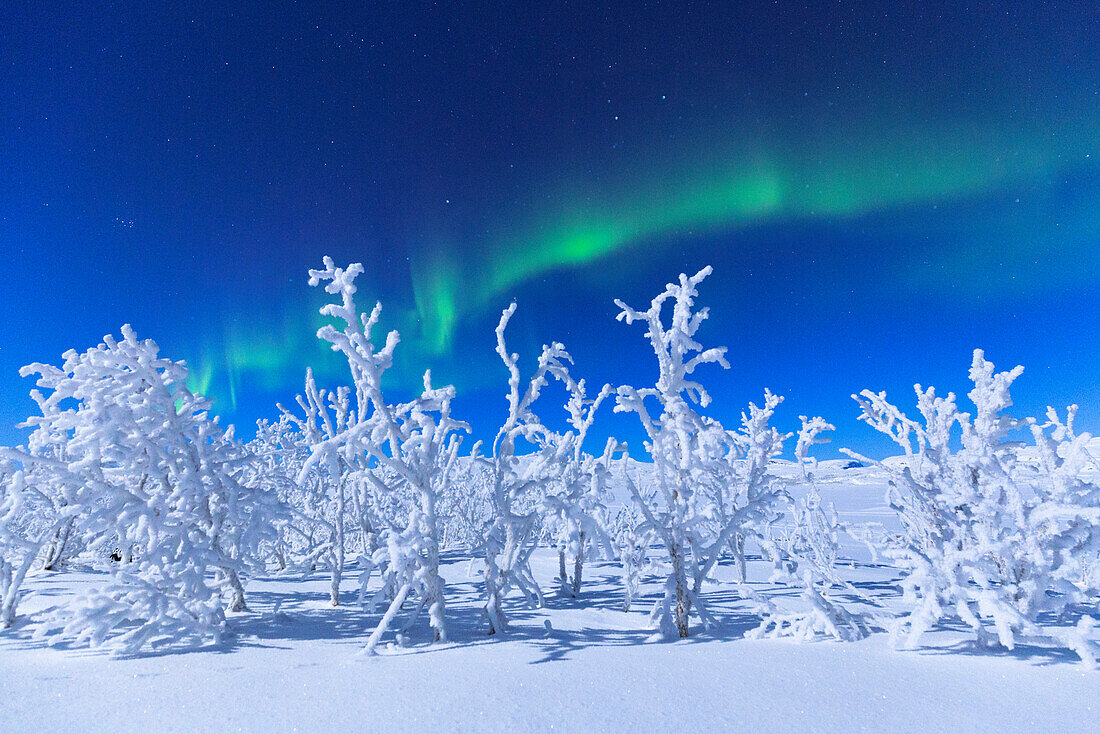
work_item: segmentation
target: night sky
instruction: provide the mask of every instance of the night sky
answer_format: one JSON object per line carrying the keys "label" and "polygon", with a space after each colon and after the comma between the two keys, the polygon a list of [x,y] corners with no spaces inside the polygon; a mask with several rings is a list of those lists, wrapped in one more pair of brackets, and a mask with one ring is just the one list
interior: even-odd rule
{"label": "night sky", "polygon": [[[965,394],[971,350],[980,346],[998,367],[1027,366],[1014,394],[1021,413],[1078,401],[1081,428],[1100,429],[1100,15],[1096,3],[643,3],[431,4],[409,2],[304,4],[2,3],[0,28],[0,444],[23,440],[12,426],[34,409],[18,367],[91,346],[126,322],[192,367],[192,387],[215,398],[216,411],[246,434],[299,391],[307,364],[327,387],[347,381],[346,368],[316,341],[320,295],[307,286],[306,271],[328,253],[340,263],[363,261],[362,306],[384,303],[383,325],[403,334],[390,385],[396,397],[418,386],[423,368],[461,391],[456,408],[485,438],[505,413],[506,373],[493,352],[493,330],[502,308],[517,299],[509,344],[531,365],[542,342],[563,340],[589,382],[652,384],[657,370],[640,327],[616,323],[613,296],[640,307],[680,272],[715,266],[700,299],[713,310],[702,340],[728,346],[732,369],[699,374],[716,398],[710,413],[730,423],[766,386],[787,397],[778,424],[793,429],[799,414],[822,414],[839,426],[839,443],[867,451],[882,448],[848,396],[864,387],[887,390],[908,409],[914,381]],[[607,412],[600,429],[636,438],[629,423]]]}

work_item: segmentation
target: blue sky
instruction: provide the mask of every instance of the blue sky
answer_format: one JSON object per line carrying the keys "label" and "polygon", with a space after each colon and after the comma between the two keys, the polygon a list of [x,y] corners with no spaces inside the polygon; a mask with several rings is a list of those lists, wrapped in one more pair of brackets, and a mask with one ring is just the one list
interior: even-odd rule
{"label": "blue sky", "polygon": [[[511,345],[531,362],[543,341],[563,340],[589,380],[642,385],[656,376],[641,330],[615,323],[614,296],[641,306],[680,272],[715,266],[700,299],[713,310],[703,338],[729,347],[732,369],[707,375],[717,417],[729,422],[766,387],[787,396],[779,422],[792,429],[799,414],[821,414],[838,425],[837,443],[875,452],[882,443],[858,422],[849,394],[869,386],[911,406],[914,381],[964,393],[971,349],[981,346],[998,366],[1026,365],[1015,396],[1022,413],[1078,401],[1081,427],[1099,429],[1100,297],[1100,13],[1093,4],[977,3],[801,4],[787,3],[531,3],[409,7],[409,3],[241,6],[15,2],[1,8],[0,191],[0,443],[21,440],[13,426],[33,409],[18,367],[91,346],[126,322],[187,363],[221,415],[244,431],[293,397],[309,364],[329,386],[346,380],[339,363],[316,342],[318,296],[304,282],[323,255],[365,263],[362,297],[384,301],[384,326],[401,329],[404,341],[390,381],[395,394],[415,388],[424,367],[460,389],[458,408],[485,437],[504,413],[505,370],[494,360],[492,329],[502,307],[517,299]],[[636,438],[633,427],[608,414],[598,430]]]}

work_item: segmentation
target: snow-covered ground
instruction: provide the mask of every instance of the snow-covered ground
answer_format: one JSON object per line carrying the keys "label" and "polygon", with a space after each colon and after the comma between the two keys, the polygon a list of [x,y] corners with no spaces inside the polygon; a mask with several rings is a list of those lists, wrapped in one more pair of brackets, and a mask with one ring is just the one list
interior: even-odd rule
{"label": "snow-covered ground", "polygon": [[[677,644],[652,641],[646,614],[659,589],[653,576],[630,614],[623,611],[619,568],[613,563],[592,564],[580,599],[565,598],[553,589],[557,559],[548,549],[536,557],[535,573],[548,592],[546,609],[528,609],[515,598],[509,608],[513,626],[507,637],[487,637],[480,611],[480,565],[450,553],[442,569],[447,582],[449,642],[429,647],[427,621],[409,631],[410,647],[385,646],[373,659],[358,654],[378,618],[353,603],[335,609],[328,605],[328,579],[324,575],[254,578],[247,591],[252,611],[232,617],[233,636],[218,647],[117,659],[95,651],[54,648],[32,638],[35,616],[96,578],[93,573],[39,573],[29,580],[20,626],[0,638],[0,732],[308,731],[916,731],[1100,731],[1100,673],[1082,670],[1071,652],[1019,645],[1013,653],[981,649],[960,632],[945,629],[926,636],[922,649],[904,653],[891,648],[884,632],[855,643],[748,640],[743,636],[760,622],[736,591],[733,567],[723,566],[705,593],[721,624]],[[842,469],[844,461],[820,467],[821,492],[849,521],[889,521],[881,477],[874,468]],[[853,545],[846,572],[857,587],[888,607],[897,594],[891,570],[873,563]],[[750,563],[750,582],[757,590],[770,590],[766,565]],[[344,581],[345,599],[354,603],[356,580]]]}

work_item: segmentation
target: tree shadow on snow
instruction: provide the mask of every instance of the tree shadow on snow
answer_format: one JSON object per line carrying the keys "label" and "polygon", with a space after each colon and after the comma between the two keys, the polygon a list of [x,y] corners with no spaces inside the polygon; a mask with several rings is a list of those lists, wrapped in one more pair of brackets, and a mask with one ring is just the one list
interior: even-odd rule
{"label": "tree shadow on snow", "polygon": [[943,656],[961,655],[971,657],[1001,657],[1019,660],[1043,667],[1058,664],[1072,664],[1081,662],[1079,656],[1068,648],[1018,642],[1011,651],[999,644],[985,645],[972,638],[945,644],[924,645],[912,651],[922,655]]}
{"label": "tree shadow on snow", "polygon": [[[545,605],[540,608],[530,606],[516,593],[503,600],[509,628],[504,632],[490,635],[480,596],[481,586],[479,582],[449,583],[450,594],[447,617],[448,641],[442,645],[423,644],[432,637],[427,620],[423,618],[406,631],[412,646],[382,645],[380,654],[415,654],[438,653],[450,648],[506,643],[519,644],[538,651],[539,657],[530,663],[537,664],[565,661],[586,649],[605,647],[626,647],[664,643],[649,625],[649,611],[662,594],[652,589],[659,577],[646,578],[650,591],[635,598],[631,612],[624,612],[620,576],[613,564],[596,565],[576,596],[560,588],[556,581],[545,589]],[[708,629],[693,624],[692,635],[676,644],[712,643],[740,639],[761,623],[758,615],[743,608],[745,601],[734,589],[718,588],[706,591],[705,597],[716,622]],[[395,636],[392,630],[386,635],[389,641]]]}

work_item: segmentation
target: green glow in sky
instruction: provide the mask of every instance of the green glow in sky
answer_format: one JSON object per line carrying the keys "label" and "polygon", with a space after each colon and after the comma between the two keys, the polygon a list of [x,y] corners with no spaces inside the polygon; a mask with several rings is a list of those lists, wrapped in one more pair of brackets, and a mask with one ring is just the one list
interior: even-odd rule
{"label": "green glow in sky", "polygon": [[[523,283],[556,270],[587,267],[631,248],[674,242],[681,247],[699,235],[757,225],[832,220],[958,201],[1049,178],[1076,149],[1076,142],[1064,140],[1059,148],[1037,137],[969,124],[948,128],[918,127],[838,142],[825,149],[725,150],[720,143],[691,160],[626,166],[616,175],[566,183],[547,201],[535,197],[472,243],[445,231],[409,252],[410,294],[359,291],[365,310],[380,296],[384,303],[383,327],[400,329],[403,339],[394,372],[399,383],[417,383],[426,359],[445,360],[465,319],[504,307]],[[316,327],[322,322],[313,305],[298,302],[279,318],[226,322],[222,343],[208,346],[190,382],[194,390],[215,395],[225,409],[235,409],[237,392],[244,382],[273,392],[283,388],[287,373],[312,364],[321,377],[344,378],[341,369],[315,340]],[[933,288],[925,272],[911,287]],[[317,294],[302,293],[303,301]]]}
{"label": "green glow in sky", "polygon": [[506,232],[467,250],[439,241],[414,253],[411,273],[416,305],[425,338],[421,347],[431,354],[443,354],[451,347],[454,330],[465,317],[506,302],[515,286],[553,270],[587,265],[633,246],[752,225],[804,220],[838,219],[977,196],[1006,186],[1050,176],[1060,163],[1061,151],[1047,142],[994,129],[980,130],[960,125],[957,129],[917,128],[817,151],[754,152],[751,165],[738,164],[736,154],[700,154],[695,162],[615,181],[598,199],[571,202],[567,194],[554,198],[558,208],[531,206],[532,215],[518,215]]}

